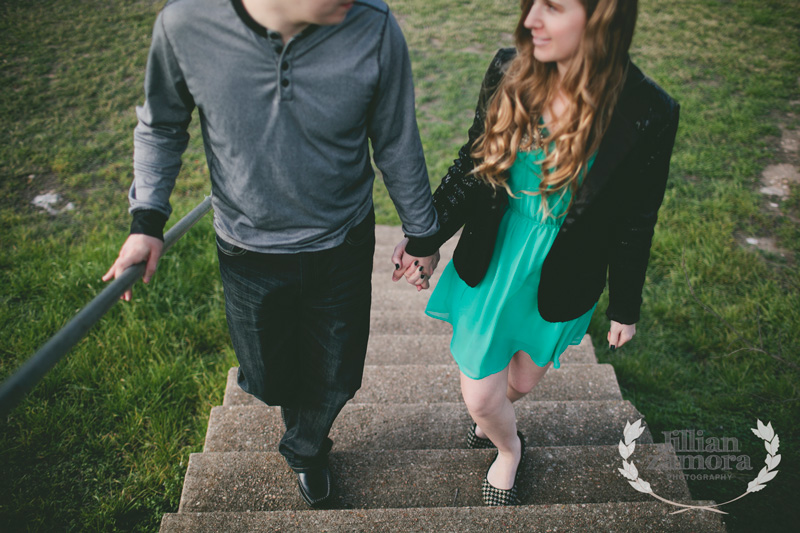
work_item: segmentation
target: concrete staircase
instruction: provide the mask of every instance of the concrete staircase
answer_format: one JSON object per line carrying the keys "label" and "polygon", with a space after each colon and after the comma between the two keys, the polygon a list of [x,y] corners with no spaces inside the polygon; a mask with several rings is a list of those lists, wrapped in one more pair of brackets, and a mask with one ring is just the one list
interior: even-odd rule
{"label": "concrete staircase", "polygon": [[[471,420],[460,398],[458,370],[448,353],[450,326],[422,314],[429,292],[418,293],[404,282],[391,283],[391,251],[402,235],[399,227],[378,227],[373,286],[372,328],[362,389],[345,408],[332,429],[334,447],[330,460],[336,483],[335,501],[329,510],[309,510],[298,494],[295,477],[276,450],[283,428],[278,408],[264,406],[237,387],[235,369],[230,369],[223,405],[212,409],[203,453],[191,455],[178,512],[163,516],[161,532],[328,531],[369,531],[392,532],[421,531],[664,531],[725,532],[718,514],[694,511],[672,515],[675,508],[634,490],[616,469],[622,465],[617,446],[626,423],[642,417],[631,403],[623,400],[612,366],[597,363],[589,336],[562,356],[562,368],[550,371],[532,394],[515,404],[520,428],[529,442],[521,477],[522,506],[489,509],[481,504],[480,483],[495,454],[493,450],[467,450],[464,439]],[[692,499],[683,479],[648,478],[659,496],[687,503]],[[671,445],[654,443],[648,430],[637,441],[635,464],[646,465],[652,457],[674,454]],[[453,240],[443,248],[440,271],[452,255]]]}

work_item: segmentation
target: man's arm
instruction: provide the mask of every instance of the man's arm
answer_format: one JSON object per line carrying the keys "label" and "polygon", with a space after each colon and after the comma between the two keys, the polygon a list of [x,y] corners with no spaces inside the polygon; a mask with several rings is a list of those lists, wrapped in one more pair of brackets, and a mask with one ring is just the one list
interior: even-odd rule
{"label": "man's arm", "polygon": [[[430,186],[415,114],[413,79],[406,42],[394,17],[389,13],[386,21],[378,58],[380,71],[380,77],[375,96],[371,102],[368,119],[368,133],[372,143],[376,166],[381,170],[386,187],[402,221],[404,233],[409,236],[424,237],[434,234],[438,229],[436,213],[431,200]],[[437,258],[433,255],[426,257],[417,257],[402,253],[393,278],[396,282],[414,266],[417,276],[406,275],[409,282],[423,288],[427,288],[427,282],[436,266]]]}
{"label": "man's arm", "polygon": [[[145,78],[145,104],[137,109],[138,124],[134,131],[134,180],[129,192],[130,211],[133,217],[130,234],[120,251],[118,258],[102,279],[106,281],[119,276],[128,267],[141,262],[148,262],[143,280],[148,283],[156,269],[163,247],[163,230],[171,211],[169,198],[181,166],[181,157],[188,143],[189,136],[187,131],[194,105],[165,29],[163,11],[155,23]],[[132,295],[130,290],[123,295],[124,300],[129,301]]]}
{"label": "man's arm", "polygon": [[145,103],[136,109],[138,123],[134,131],[134,180],[129,193],[130,210],[134,217],[133,232],[146,234],[163,239],[163,226],[171,213],[169,198],[181,167],[181,158],[189,139],[188,128],[195,105],[169,39],[164,23],[163,11],[155,23],[145,78]]}

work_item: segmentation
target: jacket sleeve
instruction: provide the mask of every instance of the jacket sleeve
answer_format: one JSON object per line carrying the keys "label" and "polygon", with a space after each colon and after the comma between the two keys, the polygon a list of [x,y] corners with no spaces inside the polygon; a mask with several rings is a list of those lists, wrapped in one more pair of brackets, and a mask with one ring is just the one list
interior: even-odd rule
{"label": "jacket sleeve", "polygon": [[643,288],[658,211],[664,197],[670,162],[679,119],[679,105],[669,98],[665,118],[650,136],[644,138],[638,167],[640,171],[619,182],[619,189],[614,192],[620,200],[611,225],[611,244],[608,279],[609,291],[609,304],[606,314],[609,319],[625,324],[635,324],[639,319]]}
{"label": "jacket sleeve", "polygon": [[171,212],[169,199],[181,166],[181,159],[189,140],[188,127],[195,104],[189,92],[164,26],[164,15],[162,11],[155,23],[145,76],[145,103],[136,109],[138,123],[134,131],[134,180],[129,192],[130,211],[133,216],[131,233],[141,233],[163,238],[163,228]]}
{"label": "jacket sleeve", "polygon": [[466,220],[474,205],[482,199],[493,194],[493,189],[472,174],[475,164],[471,156],[472,147],[479,136],[483,134],[488,104],[502,78],[505,66],[515,55],[515,49],[501,49],[494,57],[483,79],[472,125],[468,131],[468,139],[458,152],[458,156],[434,193],[433,200],[438,215],[440,230],[434,235],[424,238],[409,237],[409,242],[405,250],[411,255],[422,257],[432,255],[465,224]]}

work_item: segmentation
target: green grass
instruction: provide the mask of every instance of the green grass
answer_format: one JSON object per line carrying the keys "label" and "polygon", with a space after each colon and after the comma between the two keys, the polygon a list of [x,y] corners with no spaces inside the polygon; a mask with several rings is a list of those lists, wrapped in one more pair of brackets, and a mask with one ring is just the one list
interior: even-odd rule
{"label": "green grass", "polygon": [[[799,517],[793,497],[800,488],[798,456],[800,289],[800,193],[796,187],[777,213],[757,191],[764,166],[787,159],[780,149],[780,126],[799,127],[800,7],[795,1],[709,0],[666,2],[644,0],[631,57],[681,103],[682,113],[669,186],[657,229],[637,337],[629,346],[611,354],[604,345],[607,322],[599,311],[590,328],[600,360],[614,364],[624,395],[644,414],[655,439],[662,440],[662,431],[696,429],[710,436],[737,438],[755,468],[727,481],[689,482],[694,498],[724,501],[742,493],[763,462],[764,446],[750,431],[756,420],[771,421],[782,441],[780,473],[765,489],[725,507],[729,531],[789,530]],[[209,409],[221,401],[226,370],[235,363],[225,324],[209,216],[166,255],[150,287],[136,286],[133,305],[117,305],[0,425],[0,528],[4,531],[154,531],[163,513],[176,510],[188,454],[201,450]],[[0,321],[0,377],[6,377],[102,289],[100,277],[113,259],[130,223],[124,199],[130,182],[131,140],[152,24],[162,2],[7,0],[0,5],[0,114],[5,128],[0,145]],[[498,0],[391,0],[410,45],[417,90],[418,116],[433,186],[442,177],[466,137],[482,75],[497,47],[509,46],[518,3]],[[200,201],[209,188],[196,120],[181,179],[173,195],[174,221]],[[29,205],[35,194],[55,190],[77,207],[52,218]],[[772,236],[786,252],[783,257],[742,248],[741,236]],[[379,223],[398,223],[382,183],[374,189]],[[658,491],[657,472],[646,477]]]}

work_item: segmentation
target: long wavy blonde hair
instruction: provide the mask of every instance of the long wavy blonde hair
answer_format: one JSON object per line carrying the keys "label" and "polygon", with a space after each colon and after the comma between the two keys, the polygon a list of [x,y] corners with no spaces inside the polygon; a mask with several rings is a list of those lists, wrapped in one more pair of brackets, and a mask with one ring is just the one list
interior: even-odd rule
{"label": "long wavy blonde hair", "polygon": [[515,161],[518,150],[530,150],[540,138],[538,124],[544,111],[560,93],[566,96],[568,103],[554,128],[549,130],[543,146],[546,156],[542,164],[542,180],[538,191],[525,193],[542,194],[544,199],[551,194],[577,190],[579,177],[586,168],[589,158],[597,149],[610,121],[612,113],[624,83],[628,61],[628,52],[633,36],[637,13],[637,0],[580,0],[585,9],[587,23],[576,55],[561,80],[555,63],[542,63],[534,58],[531,32],[523,24],[535,0],[521,0],[522,13],[514,34],[517,53],[488,106],[484,134],[477,138],[471,154],[477,164],[473,172],[495,188],[503,187],[513,195],[508,185],[508,171]]}

